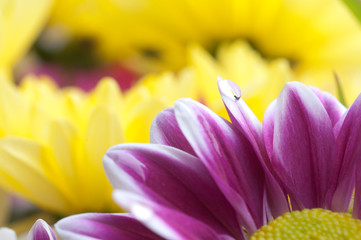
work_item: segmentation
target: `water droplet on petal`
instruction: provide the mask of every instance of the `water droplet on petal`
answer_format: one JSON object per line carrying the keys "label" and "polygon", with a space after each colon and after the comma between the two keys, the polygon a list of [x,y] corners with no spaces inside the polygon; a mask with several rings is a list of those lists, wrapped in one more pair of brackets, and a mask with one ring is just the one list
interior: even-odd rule
{"label": "water droplet on petal", "polygon": [[218,84],[219,90],[222,96],[223,97],[227,97],[236,101],[238,101],[241,97],[241,91],[238,85],[235,83],[229,80],[223,79],[220,77],[219,76],[217,80]]}

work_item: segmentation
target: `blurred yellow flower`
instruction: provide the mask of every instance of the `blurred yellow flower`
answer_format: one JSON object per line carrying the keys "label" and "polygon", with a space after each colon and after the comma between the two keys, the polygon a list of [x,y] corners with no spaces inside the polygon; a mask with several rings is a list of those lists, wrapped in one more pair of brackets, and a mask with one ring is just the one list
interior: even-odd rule
{"label": "blurred yellow flower", "polygon": [[[65,215],[88,211],[114,211],[115,205],[110,197],[111,187],[106,178],[102,166],[102,156],[110,146],[126,141],[147,142],[151,122],[156,114],[166,107],[171,106],[176,99],[182,96],[191,96],[192,86],[188,71],[181,72],[176,76],[171,73],[147,76],[134,88],[123,95],[116,82],[108,78],[104,78],[93,91],[88,94],[76,88],[58,89],[50,79],[44,78],[26,77],[18,87],[9,81],[9,72],[15,62],[26,49],[42,24],[51,5],[51,1],[32,2],[0,1],[0,28],[2,37],[0,41],[0,66],[2,70],[0,74],[0,186],[23,197],[42,208],[60,215]],[[1,198],[3,204],[6,199]]]}
{"label": "blurred yellow flower", "polygon": [[283,58],[287,59],[296,75],[305,80],[316,81],[322,84],[323,89],[335,92],[332,75],[332,71],[336,71],[348,92],[348,102],[352,101],[360,89],[358,82],[361,77],[361,30],[358,22],[340,0],[262,0],[258,1],[244,0],[209,1],[145,0],[100,0],[96,1],[84,0],[71,1],[67,0],[56,1],[51,24],[62,24],[66,26],[69,32],[77,37],[92,38],[96,41],[99,53],[109,59],[121,59],[126,63],[143,72],[166,69],[179,69],[186,64],[186,48],[195,41],[211,52],[218,46],[220,42],[240,39],[249,42],[265,59]]}
{"label": "blurred yellow flower", "polygon": [[[9,79],[12,69],[21,56],[23,55],[32,42],[43,25],[45,25],[48,16],[49,16],[53,0],[29,0],[25,1],[19,0],[0,0],[0,75],[6,75]],[[0,189],[0,225],[4,225],[9,219],[11,208],[11,200],[7,193]],[[2,82],[5,79],[1,79]]]}
{"label": "blurred yellow flower", "polygon": [[157,113],[166,107],[171,106],[177,97],[190,95],[189,78],[179,76],[176,80],[174,75],[169,72],[158,76],[156,82],[166,86],[169,96],[158,93],[159,86],[152,86],[154,76],[150,76],[144,79],[144,83],[136,87],[123,95],[115,81],[105,77],[92,92],[87,94],[78,89],[72,88],[61,90],[56,87],[50,80],[45,78],[39,79],[28,77],[18,87],[0,77],[0,186],[21,195],[35,204],[43,208],[61,215],[90,211],[113,211],[115,207],[111,198],[111,187],[106,178],[102,166],[102,157],[108,147],[126,141],[147,142],[150,125],[153,118]]}
{"label": "blurred yellow flower", "polygon": [[37,34],[45,24],[53,3],[53,0],[38,0],[34,1],[28,0],[25,1],[21,0],[0,0],[0,71],[10,74],[11,69],[14,65],[25,52],[30,45]]}
{"label": "blurred yellow flower", "polygon": [[[105,77],[93,91],[87,94],[76,88],[59,89],[47,78],[26,77],[18,87],[7,81],[0,81],[0,185],[6,189],[15,192],[41,207],[61,215],[65,215],[87,211],[114,211],[115,207],[110,197],[111,189],[102,168],[102,157],[106,149],[115,144],[123,142],[148,142],[150,125],[155,115],[163,109],[173,105],[174,101],[182,97],[189,97],[202,101],[220,114],[224,115],[225,110],[217,100],[216,77],[218,75],[235,79],[244,87],[242,97],[260,113],[285,82],[293,79],[292,73],[285,60],[280,59],[267,62],[244,42],[236,42],[220,47],[218,62],[199,46],[194,46],[189,49],[191,66],[175,74],[168,72],[161,74],[152,74],[145,77],[135,86],[123,94],[114,80]],[[195,84],[207,86],[197,92]]]}

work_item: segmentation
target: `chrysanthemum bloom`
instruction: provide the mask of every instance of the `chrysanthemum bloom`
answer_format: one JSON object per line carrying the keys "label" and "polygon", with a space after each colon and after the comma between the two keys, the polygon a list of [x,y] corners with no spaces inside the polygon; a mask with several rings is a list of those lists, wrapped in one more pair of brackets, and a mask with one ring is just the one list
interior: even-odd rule
{"label": "chrysanthemum bloom", "polygon": [[361,73],[361,32],[359,24],[352,14],[340,0],[296,0],[292,1],[286,0],[269,0],[254,1],[248,0],[230,1],[176,1],[150,0],[116,1],[65,0],[56,2],[52,18],[52,23],[57,26],[61,24],[65,25],[69,32],[77,38],[93,39],[97,47],[97,52],[108,60],[121,59],[136,70],[141,71],[149,71],[169,69],[178,69],[188,64],[185,50],[191,43],[198,43],[211,52],[224,42],[238,39],[248,41],[265,59],[286,58],[292,66],[296,74],[312,81],[329,85],[332,78],[332,71],[336,71],[344,82],[351,83],[343,85],[348,91],[349,103],[355,98],[360,90],[358,83]]}
{"label": "chrysanthemum bloom", "polygon": [[[249,237],[254,239],[317,239],[324,237],[335,239],[350,236],[361,239],[360,202],[360,186],[355,184],[360,177],[356,170],[360,167],[361,134],[361,96],[346,110],[332,95],[296,82],[286,84],[276,101],[268,108],[262,125],[241,98],[241,92],[237,85],[227,80],[218,80],[219,88],[232,123],[220,117],[203,105],[190,99],[183,99],[176,102],[174,107],[161,112],[154,121],[151,130],[151,144],[122,144],[110,148],[104,158],[104,168],[115,190],[113,196],[116,202],[128,210],[131,214],[84,214],[65,218],[56,224],[56,229],[64,238],[79,239],[83,236],[105,239],[245,239]],[[354,188],[355,196],[353,216],[343,213],[347,210]]]}
{"label": "chrysanthemum bloom", "polygon": [[[0,75],[5,75],[10,76],[14,66],[30,45],[37,34],[45,23],[50,11],[53,1],[51,0],[31,0],[27,1],[15,0],[0,0]],[[10,209],[10,200],[5,192],[1,188],[0,193],[0,225],[7,220]]]}
{"label": "chrysanthemum bloom", "polygon": [[105,78],[98,85],[91,93],[85,93],[78,89],[72,88],[60,90],[48,79],[36,79],[30,76],[22,82],[20,86],[16,86],[8,81],[0,81],[0,186],[8,190],[16,193],[42,208],[61,216],[88,211],[115,211],[115,205],[111,198],[111,187],[107,180],[102,167],[102,158],[106,150],[113,145],[124,142],[148,142],[150,125],[155,115],[160,111],[172,105],[176,99],[183,95],[188,95],[191,90],[187,82],[187,78],[180,78],[176,81],[173,75],[169,73],[157,77],[160,83],[167,87],[169,96],[163,94],[159,94],[157,86],[152,86],[150,81],[144,81],[150,85],[142,84],[134,88],[123,95],[115,81]]}

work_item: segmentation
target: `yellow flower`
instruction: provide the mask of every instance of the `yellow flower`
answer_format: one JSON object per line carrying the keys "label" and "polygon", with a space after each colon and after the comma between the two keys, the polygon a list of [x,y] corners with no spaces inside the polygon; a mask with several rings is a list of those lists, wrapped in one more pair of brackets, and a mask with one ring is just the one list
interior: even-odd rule
{"label": "yellow flower", "polygon": [[[150,76],[144,79],[142,84],[123,95],[115,81],[105,77],[92,92],[87,94],[78,89],[72,88],[61,90],[56,87],[50,80],[45,78],[39,79],[28,77],[18,87],[1,78],[0,85],[0,185],[6,189],[15,192],[41,207],[61,215],[90,211],[114,211],[115,207],[110,195],[111,187],[106,178],[102,166],[102,157],[107,149],[112,145],[126,141],[147,142],[150,125],[153,118],[157,113],[166,107],[171,106],[180,95],[187,96],[191,90],[189,77],[178,77],[176,81],[174,74],[165,73],[158,76],[156,82],[167,88],[168,96],[159,92],[160,87],[153,84],[155,76]],[[188,75],[186,70],[184,76]]]}
{"label": "yellow flower", "polygon": [[116,59],[121,58],[126,64],[131,65],[137,70],[146,71],[166,69],[179,69],[186,64],[186,48],[195,41],[211,52],[220,42],[240,39],[249,42],[265,59],[284,58],[288,60],[294,72],[303,79],[322,84],[324,90],[329,90],[335,93],[332,71],[337,72],[347,91],[348,102],[354,99],[360,88],[358,83],[361,76],[361,30],[358,22],[340,0],[265,0],[255,1],[247,0],[205,1],[147,0],[121,1],[104,0],[98,1],[80,0],[74,1],[57,1],[52,18],[52,24],[63,24],[78,37],[93,37],[98,44],[98,51],[108,59]]}
{"label": "yellow flower", "polygon": [[53,1],[51,0],[41,0],[34,1],[28,0],[24,1],[20,0],[0,0],[0,53],[0,71],[4,71],[6,74],[10,74],[11,69],[17,61],[24,53],[30,45],[43,25],[45,25],[47,18],[50,12]]}
{"label": "yellow flower", "polygon": [[[45,24],[47,18],[50,13],[50,9],[53,2],[52,0],[28,0],[24,1],[18,0],[0,0],[0,75],[7,75],[8,77],[11,75],[11,71],[14,65],[24,53],[30,45],[32,41],[35,37],[41,26]],[[4,225],[8,220],[10,213],[10,208],[11,202],[9,196],[1,188],[0,193],[0,225]],[[1,79],[2,82],[5,79]]]}
{"label": "yellow flower", "polygon": [[[18,87],[7,81],[0,81],[0,185],[6,189],[15,192],[41,207],[61,215],[65,215],[87,211],[116,211],[110,196],[111,188],[105,176],[102,166],[102,157],[106,149],[115,144],[125,142],[148,142],[150,125],[155,115],[165,108],[173,105],[178,98],[187,97],[200,100],[225,117],[225,110],[216,99],[218,94],[215,88],[217,75],[237,79],[240,84],[244,86],[242,97],[259,112],[272,100],[273,95],[268,93],[273,86],[275,94],[284,82],[294,79],[286,60],[265,61],[244,42],[235,42],[220,47],[218,62],[200,47],[194,46],[189,51],[192,65],[175,74],[170,72],[147,75],[135,86],[123,94],[113,79],[104,78],[93,91],[88,94],[76,88],[58,89],[49,79],[43,78],[27,77]],[[197,90],[195,84],[199,85],[202,90]],[[247,83],[251,78],[252,84]]]}

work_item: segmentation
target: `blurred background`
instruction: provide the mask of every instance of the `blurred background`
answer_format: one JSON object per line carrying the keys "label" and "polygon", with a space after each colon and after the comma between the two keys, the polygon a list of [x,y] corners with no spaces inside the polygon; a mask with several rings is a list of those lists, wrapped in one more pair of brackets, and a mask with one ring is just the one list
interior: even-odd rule
{"label": "blurred background", "polygon": [[[127,89],[146,73],[157,73],[168,70],[179,72],[183,68],[192,64],[195,44],[222,66],[221,52],[225,45],[240,41],[244,42],[250,50],[268,62],[278,59],[285,59],[295,76],[301,80],[317,83],[323,81],[325,90],[336,91],[331,80],[334,70],[344,82],[356,84],[354,79],[359,77],[360,53],[360,34],[359,24],[342,1],[308,1],[288,0],[281,1],[269,0],[252,2],[244,0],[210,1],[188,1],[136,0],[132,1],[122,0],[84,0],[66,1],[54,1],[44,26],[24,58],[18,63],[15,69],[17,82],[27,73],[45,74],[53,77],[61,87],[71,85],[79,86],[89,91],[101,77],[107,75],[115,78],[123,89]],[[349,87],[350,102],[359,92]],[[239,68],[245,63],[235,60],[231,65],[235,65]]]}

